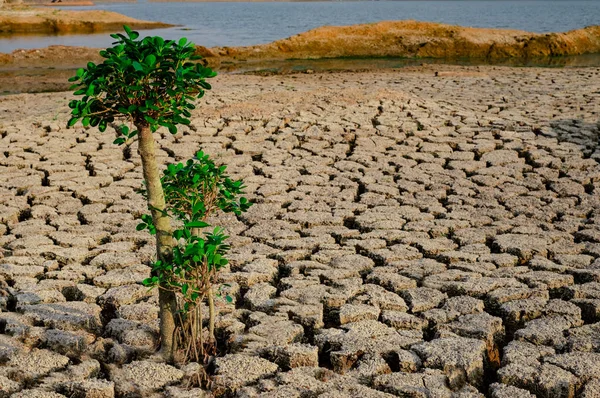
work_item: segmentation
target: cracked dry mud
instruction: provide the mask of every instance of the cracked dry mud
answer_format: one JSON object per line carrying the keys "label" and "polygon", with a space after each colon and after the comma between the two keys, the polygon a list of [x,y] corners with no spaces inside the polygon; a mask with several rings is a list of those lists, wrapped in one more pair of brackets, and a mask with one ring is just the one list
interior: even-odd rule
{"label": "cracked dry mud", "polygon": [[[186,160],[200,148],[228,165],[231,175],[245,180],[248,195],[257,203],[245,215],[214,220],[231,234],[231,265],[221,278],[235,303],[219,302],[218,335],[224,351],[212,368],[215,394],[244,397],[479,397],[600,398],[600,152],[599,143],[600,69],[526,69],[447,67],[354,73],[282,76],[221,76],[194,115],[191,126],[176,136],[158,133],[161,163]],[[112,145],[115,134],[80,128],[66,129],[68,93],[0,97],[0,291],[0,397],[202,396],[202,390],[185,390],[186,381],[197,368],[192,364],[179,368],[152,359],[157,342],[157,296],[139,284],[148,275],[154,249],[152,237],[134,228],[145,208],[143,199],[134,191],[141,185],[141,169],[135,146],[125,150]]]}

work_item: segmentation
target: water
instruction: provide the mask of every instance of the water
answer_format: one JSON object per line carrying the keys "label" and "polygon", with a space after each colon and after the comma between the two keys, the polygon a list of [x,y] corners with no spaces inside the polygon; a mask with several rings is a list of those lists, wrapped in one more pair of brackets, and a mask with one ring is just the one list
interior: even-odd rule
{"label": "water", "polygon": [[[183,26],[173,28],[147,31],[142,33],[170,38],[186,37],[195,43],[206,47],[219,46],[242,46],[266,43],[287,37],[324,25],[347,25],[392,20],[411,19],[476,27],[517,29],[535,32],[556,32],[582,28],[594,24],[600,24],[600,0],[582,1],[575,0],[543,1],[429,1],[277,2],[252,3],[236,2],[205,3],[200,2],[162,3],[139,2],[135,3],[100,3],[93,7],[62,7],[66,9],[101,9],[113,11],[139,19],[160,21]],[[5,38],[0,37],[0,52],[8,52],[21,48],[38,48],[57,44],[74,46],[107,47],[113,42],[107,33],[90,35],[41,36],[36,35]]]}

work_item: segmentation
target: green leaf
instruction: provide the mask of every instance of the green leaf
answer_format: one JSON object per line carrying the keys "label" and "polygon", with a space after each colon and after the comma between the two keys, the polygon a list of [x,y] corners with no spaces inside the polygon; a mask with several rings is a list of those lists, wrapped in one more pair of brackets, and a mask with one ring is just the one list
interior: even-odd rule
{"label": "green leaf", "polygon": [[112,144],[121,145],[127,141],[125,139],[120,137],[120,138],[115,139]]}
{"label": "green leaf", "polygon": [[67,124],[68,127],[72,127],[73,126],[78,122],[79,118],[77,117],[73,117],[70,119],[69,120]]}
{"label": "green leaf", "polygon": [[147,287],[150,286],[154,285],[154,282],[153,284],[152,278],[147,278],[142,281],[142,284]]}
{"label": "green leaf", "polygon": [[151,66],[153,67],[156,63],[156,56],[152,54],[150,54],[145,58],[144,62],[147,66]]}
{"label": "green leaf", "polygon": [[155,119],[154,119],[148,115],[144,115],[144,119],[149,123],[153,125],[157,123]]}
{"label": "green leaf", "polygon": [[228,303],[232,303],[233,302],[233,298],[229,295],[226,295],[225,298]]}
{"label": "green leaf", "polygon": [[143,67],[139,62],[135,61],[132,64],[133,68],[137,71],[139,71],[137,72],[145,70],[144,69]]}
{"label": "green leaf", "polygon": [[136,230],[139,231],[143,230],[147,228],[147,224],[145,223],[141,223],[136,226]]}
{"label": "green leaf", "polygon": [[[197,214],[199,212],[204,210],[205,208],[205,207],[204,203],[200,200],[198,200],[192,207],[192,212],[193,214]],[[199,175],[197,175],[193,178],[199,177]]]}
{"label": "green leaf", "polygon": [[210,225],[210,224],[207,223],[202,221],[191,221],[193,222],[186,223],[185,226],[187,228],[204,228]]}
{"label": "green leaf", "polygon": [[100,132],[102,132],[106,131],[107,125],[107,121],[105,120],[101,120],[98,126]]}
{"label": "green leaf", "polygon": [[123,26],[123,27],[128,36],[131,40],[134,40],[138,38],[139,37],[139,33],[135,31],[133,31],[126,25]]}

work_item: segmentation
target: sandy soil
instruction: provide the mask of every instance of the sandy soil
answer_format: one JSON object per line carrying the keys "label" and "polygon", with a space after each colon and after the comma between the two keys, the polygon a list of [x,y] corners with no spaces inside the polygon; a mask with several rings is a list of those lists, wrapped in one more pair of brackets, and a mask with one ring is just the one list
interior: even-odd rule
{"label": "sandy soil", "polygon": [[[599,139],[600,69],[521,69],[486,67],[429,67],[394,71],[261,77],[221,75],[195,112],[190,126],[174,137],[162,130],[156,134],[161,162],[184,161],[200,148],[228,166],[232,176],[243,178],[255,206],[244,216],[213,219],[231,234],[231,265],[221,278],[234,303],[219,302],[218,332],[224,356],[217,358],[212,369],[215,394],[244,397],[389,397],[398,396],[595,398],[600,390],[600,156]],[[153,238],[134,229],[139,216],[146,212],[143,200],[134,190],[141,186],[141,169],[135,146],[125,150],[112,145],[115,132],[80,128],[66,129],[68,93],[0,96],[0,342],[0,390],[15,396],[203,396],[201,391],[185,392],[184,385],[195,369],[158,363],[150,356],[158,343],[156,294],[140,286],[154,253]]]}

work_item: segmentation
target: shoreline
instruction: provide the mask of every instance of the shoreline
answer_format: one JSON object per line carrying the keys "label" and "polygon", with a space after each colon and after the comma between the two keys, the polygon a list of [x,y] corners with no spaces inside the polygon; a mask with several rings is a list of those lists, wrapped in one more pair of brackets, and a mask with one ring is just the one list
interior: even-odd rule
{"label": "shoreline", "polygon": [[[259,76],[346,73],[397,71],[403,73],[416,70],[442,73],[449,68],[503,68],[526,69],[539,68],[543,69],[562,68],[578,69],[583,68],[597,68],[600,64],[600,54],[594,55],[532,60],[506,59],[491,63],[485,59],[475,60],[419,59],[362,58],[352,59],[348,58],[305,60],[285,60],[265,63],[261,62],[222,64],[213,69],[220,74],[242,74]],[[24,93],[38,93],[67,91],[71,84],[67,79],[73,76],[80,65],[71,65],[60,67],[51,66],[31,68],[21,67],[13,67],[9,68],[0,66],[0,87],[7,88],[0,92],[0,96]],[[91,56],[97,55],[97,50],[89,49]]]}
{"label": "shoreline", "polygon": [[[253,61],[274,61],[299,59],[352,58],[378,58],[387,57],[410,58],[463,58],[486,59],[553,57],[600,53],[600,24],[566,32],[548,33],[533,33],[521,30],[477,28],[411,20],[402,20],[343,26],[324,26],[265,44],[230,47],[205,47],[197,45],[197,54],[218,63],[233,63]],[[115,13],[104,11],[70,11],[58,10],[31,18],[36,11],[30,10],[22,18],[27,21],[22,23],[12,16],[0,14],[0,33],[5,32],[35,34],[37,26],[43,25],[54,33],[74,33],[79,29],[89,32],[100,32],[104,30],[121,30],[123,24],[130,24],[133,29],[173,27],[159,22],[140,21]],[[19,53],[35,51],[37,55],[56,47],[90,50],[86,47],[50,46],[45,48],[26,50],[16,50],[9,53],[0,53],[0,65],[18,61]],[[55,19],[52,23],[41,20],[46,17]],[[70,59],[78,60],[77,54],[73,53]],[[116,16],[122,17],[117,21],[109,20]],[[78,19],[80,23],[73,23],[73,19]],[[55,22],[62,18],[65,23]]]}
{"label": "shoreline", "polygon": [[[286,73],[301,73],[308,70],[345,70],[384,68],[398,68],[417,63],[482,64],[508,64],[518,66],[595,66],[600,65],[600,25],[559,33],[539,34],[516,30],[473,28],[452,25],[405,20],[346,26],[325,26],[266,44],[243,47],[208,47],[196,46],[196,54],[204,58],[202,62],[216,70],[224,72],[244,72],[261,74]],[[28,92],[51,89],[59,90],[67,86],[59,80],[67,74],[63,71],[84,66],[89,62],[103,62],[98,49],[84,47],[50,46],[42,49],[16,50],[10,53],[0,53],[0,81],[9,81],[13,77],[24,85],[20,88],[13,88],[10,92]],[[25,76],[32,71],[43,80],[35,82]]]}

